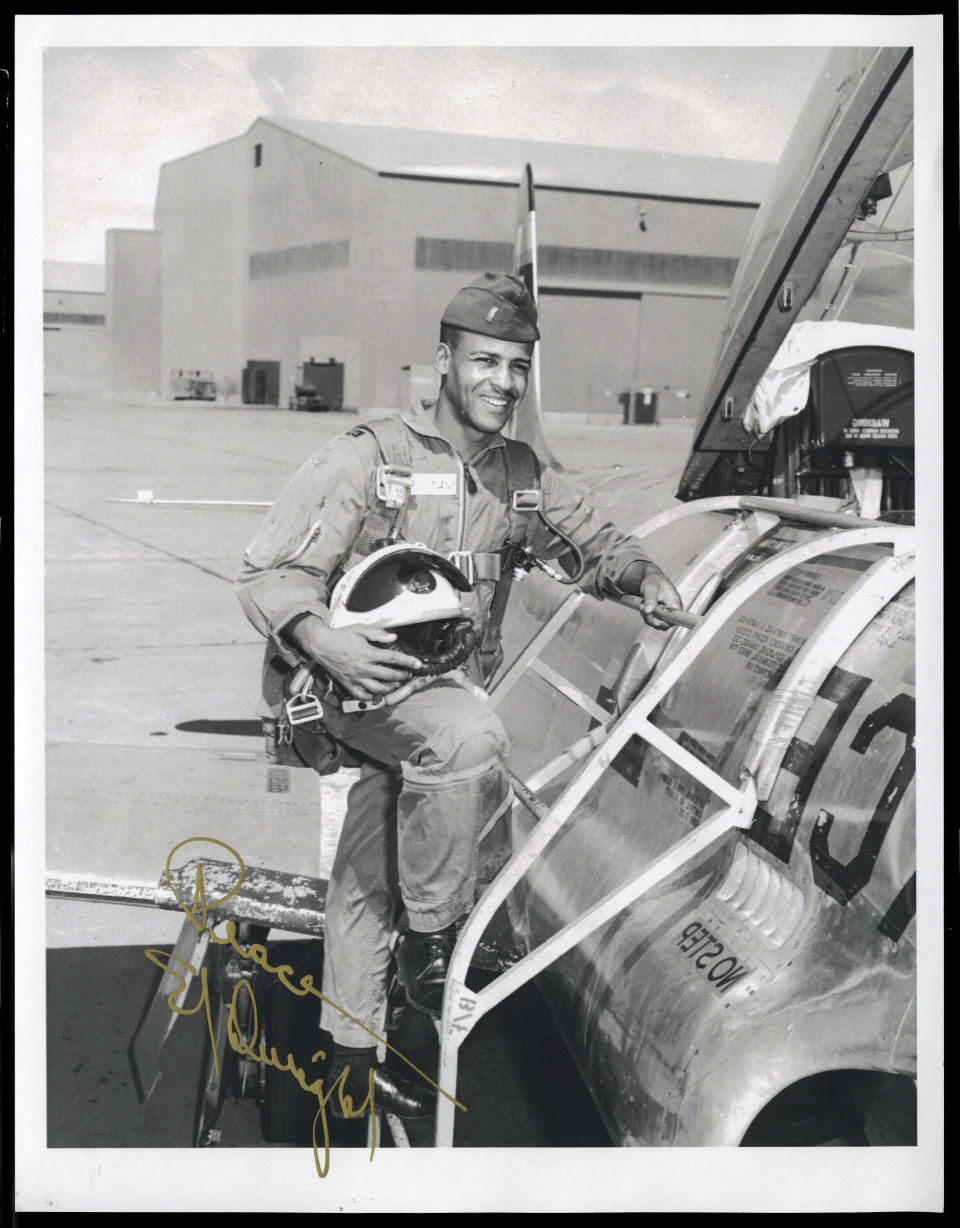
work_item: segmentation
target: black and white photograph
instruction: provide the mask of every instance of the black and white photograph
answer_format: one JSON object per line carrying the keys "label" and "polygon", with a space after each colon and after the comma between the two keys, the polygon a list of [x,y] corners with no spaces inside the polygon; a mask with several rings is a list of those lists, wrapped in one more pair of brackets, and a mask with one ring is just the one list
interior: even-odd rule
{"label": "black and white photograph", "polygon": [[943,1211],[942,403],[942,16],[200,15],[16,16],[14,349],[16,827],[14,841],[15,1211],[828,1212]]}

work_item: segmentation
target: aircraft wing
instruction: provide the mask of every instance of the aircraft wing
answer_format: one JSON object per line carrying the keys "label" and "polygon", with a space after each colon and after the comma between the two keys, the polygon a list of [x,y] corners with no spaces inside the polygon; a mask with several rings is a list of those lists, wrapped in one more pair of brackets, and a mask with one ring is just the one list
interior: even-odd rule
{"label": "aircraft wing", "polygon": [[[907,48],[839,48],[829,55],[781,159],[770,193],[759,211],[731,290],[730,310],[719,343],[691,453],[676,493],[682,499],[697,498],[720,453],[745,450],[749,441],[739,421],[754,390],[794,322],[803,319],[846,319],[913,327],[912,214],[910,207],[913,115],[912,51]],[[883,173],[895,180],[891,192],[868,204],[872,191]],[[896,226],[886,224],[889,218],[907,214]]]}

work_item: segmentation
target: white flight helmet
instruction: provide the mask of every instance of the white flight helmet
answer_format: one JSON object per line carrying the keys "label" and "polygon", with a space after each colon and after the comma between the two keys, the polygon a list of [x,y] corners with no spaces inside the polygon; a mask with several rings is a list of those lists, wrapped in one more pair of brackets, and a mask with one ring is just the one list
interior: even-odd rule
{"label": "white flight helmet", "polygon": [[330,599],[330,627],[369,626],[392,629],[397,635],[397,647],[419,658],[424,663],[423,673],[437,674],[461,665],[476,645],[477,634],[462,605],[459,594],[472,588],[466,576],[444,556],[421,544],[399,542],[378,549],[345,573],[336,585]]}

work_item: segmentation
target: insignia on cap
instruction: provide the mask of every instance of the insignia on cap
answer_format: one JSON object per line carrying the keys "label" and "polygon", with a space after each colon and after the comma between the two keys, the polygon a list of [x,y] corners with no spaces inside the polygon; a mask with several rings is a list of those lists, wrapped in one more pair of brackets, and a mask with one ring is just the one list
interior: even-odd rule
{"label": "insignia on cap", "polygon": [[442,324],[467,331],[517,342],[531,342],[539,339],[536,304],[521,278],[514,275],[486,272],[471,284],[462,288],[446,307],[441,318]]}

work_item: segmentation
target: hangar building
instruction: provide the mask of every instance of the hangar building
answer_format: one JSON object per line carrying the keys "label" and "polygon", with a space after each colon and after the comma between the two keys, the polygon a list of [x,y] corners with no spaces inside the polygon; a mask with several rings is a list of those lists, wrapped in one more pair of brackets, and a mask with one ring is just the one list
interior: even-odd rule
{"label": "hangar building", "polygon": [[364,409],[401,405],[424,389],[443,306],[459,287],[485,269],[510,269],[522,168],[530,162],[536,183],[541,305],[543,408],[549,411],[616,412],[620,393],[641,385],[659,390],[665,412],[702,393],[738,259],[773,169],[772,165],[601,148],[259,117],[245,134],[162,165],[152,232],[107,232],[107,291],[111,328],[110,388],[117,393],[153,385],[156,395],[168,396],[171,372],[187,368],[213,371],[221,398],[285,405],[307,364],[334,362],[343,366],[343,404]]}
{"label": "hangar building", "polygon": [[105,387],[108,349],[105,321],[105,271],[103,265],[51,261],[43,261],[43,348],[44,388],[47,393],[64,391],[102,393]]}

